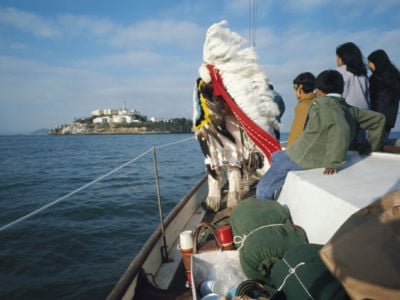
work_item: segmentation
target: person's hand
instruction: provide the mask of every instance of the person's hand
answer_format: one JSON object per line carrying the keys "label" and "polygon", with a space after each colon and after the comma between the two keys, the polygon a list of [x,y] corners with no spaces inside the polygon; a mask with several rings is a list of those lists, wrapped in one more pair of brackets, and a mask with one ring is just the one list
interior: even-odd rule
{"label": "person's hand", "polygon": [[339,171],[335,168],[325,168],[324,172],[322,173],[325,175],[330,175],[335,174]]}

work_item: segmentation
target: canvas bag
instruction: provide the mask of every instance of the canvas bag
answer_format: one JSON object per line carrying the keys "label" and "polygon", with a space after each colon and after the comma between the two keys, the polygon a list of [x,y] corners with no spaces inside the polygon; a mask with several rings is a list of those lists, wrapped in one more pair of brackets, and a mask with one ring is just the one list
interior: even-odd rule
{"label": "canvas bag", "polygon": [[329,241],[320,251],[320,256],[325,265],[342,284],[351,299],[363,299],[396,300],[400,299],[400,190],[396,190],[350,216]]}
{"label": "canvas bag", "polygon": [[239,254],[237,250],[232,250],[222,251],[219,250],[215,251],[208,251],[191,255],[191,270],[192,292],[193,300],[196,300],[200,299],[197,288],[202,281],[213,280],[219,279],[225,282],[229,283],[229,288],[237,286],[242,282],[248,279],[243,272],[239,260]]}

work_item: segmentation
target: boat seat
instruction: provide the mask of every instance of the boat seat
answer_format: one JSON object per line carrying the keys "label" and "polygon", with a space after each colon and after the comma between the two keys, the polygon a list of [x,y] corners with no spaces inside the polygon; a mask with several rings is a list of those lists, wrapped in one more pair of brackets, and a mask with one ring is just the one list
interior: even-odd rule
{"label": "boat seat", "polygon": [[395,154],[375,152],[368,156],[361,156],[356,152],[349,150],[345,163],[336,175],[323,175],[323,168],[309,170],[289,172],[277,201],[289,207],[291,214],[294,223],[304,228],[307,234],[310,243],[325,244],[348,217],[360,209],[368,205],[389,192],[400,189],[400,156]]}

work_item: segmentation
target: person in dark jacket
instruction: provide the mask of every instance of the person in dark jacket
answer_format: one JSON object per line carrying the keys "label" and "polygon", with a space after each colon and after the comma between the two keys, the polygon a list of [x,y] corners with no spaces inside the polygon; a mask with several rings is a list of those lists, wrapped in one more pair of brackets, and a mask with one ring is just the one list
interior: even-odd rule
{"label": "person in dark jacket", "polygon": [[[278,122],[281,123],[281,119],[285,111],[285,105],[284,101],[282,97],[279,93],[275,91],[274,87],[270,82],[269,84],[269,88],[270,88],[272,92],[273,98],[274,103],[276,103],[278,107],[280,113],[279,114],[277,117]],[[280,140],[280,130],[276,129],[274,131],[276,139],[279,140]]]}
{"label": "person in dark jacket", "polygon": [[368,64],[372,74],[369,79],[369,83],[371,103],[371,109],[384,114],[386,118],[385,131],[383,139],[384,141],[388,139],[391,130],[395,125],[399,108],[400,92],[400,72],[392,63],[384,50],[375,50],[368,57]]}

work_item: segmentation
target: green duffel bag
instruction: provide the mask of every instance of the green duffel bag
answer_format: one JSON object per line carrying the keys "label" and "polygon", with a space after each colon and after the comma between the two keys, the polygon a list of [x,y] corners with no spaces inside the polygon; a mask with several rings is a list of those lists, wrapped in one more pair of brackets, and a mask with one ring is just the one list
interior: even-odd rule
{"label": "green duffel bag", "polygon": [[[272,224],[291,224],[291,217],[288,209],[276,201],[262,200],[254,198],[248,198],[243,200],[234,207],[231,213],[230,222],[234,236],[241,236],[246,235],[255,229],[260,227],[260,226]],[[239,246],[236,242],[235,245],[238,249]]]}
{"label": "green duffel bag", "polygon": [[277,262],[272,268],[270,278],[270,282],[274,288],[283,292],[287,300],[306,300],[310,299],[327,300],[348,300],[349,298],[346,293],[340,282],[336,280],[320,259],[318,251],[322,248],[322,245],[312,244],[307,244],[303,245],[299,245],[288,250],[281,261]]}
{"label": "green duffel bag", "polygon": [[255,229],[248,234],[243,236],[238,248],[240,261],[243,271],[248,278],[264,282],[268,279],[272,266],[276,263],[281,260],[285,252],[289,249],[295,246],[307,243],[306,235],[303,229],[297,226],[290,224],[273,224],[269,225],[265,225]]}

